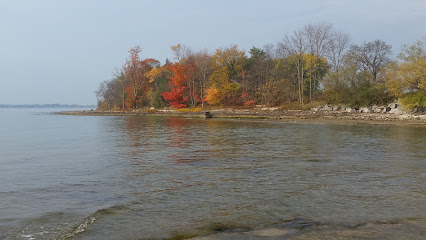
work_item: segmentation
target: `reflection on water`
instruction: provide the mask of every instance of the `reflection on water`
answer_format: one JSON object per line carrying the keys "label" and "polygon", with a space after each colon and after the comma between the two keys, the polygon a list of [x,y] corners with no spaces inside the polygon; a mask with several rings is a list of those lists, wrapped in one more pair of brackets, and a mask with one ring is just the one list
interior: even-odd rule
{"label": "reflection on water", "polygon": [[[1,236],[12,239],[25,239],[22,235],[40,236],[41,230],[50,227],[43,236],[54,236],[84,239],[127,239],[162,238],[210,234],[217,230],[250,231],[255,228],[280,228],[261,234],[284,233],[294,238],[319,234],[331,234],[330,229],[368,231],[373,232],[382,228],[380,221],[395,222],[399,231],[421,236],[426,212],[425,200],[426,160],[425,129],[412,127],[315,124],[297,124],[277,122],[209,119],[191,119],[167,117],[88,117],[56,116],[63,124],[54,130],[67,146],[77,154],[71,155],[53,141],[43,147],[42,159],[26,161],[24,155],[7,151],[8,167],[18,173],[35,161],[44,168],[33,173],[29,171],[19,180],[42,179],[53,169],[59,173],[50,180],[59,183],[54,186],[43,182],[21,189],[12,181],[1,187],[0,192],[9,202],[0,202],[0,211],[10,210],[7,219],[0,216]],[[23,211],[17,204],[38,206],[42,204],[51,206],[38,211]],[[83,121],[86,126],[84,131],[75,130]],[[51,126],[53,122],[46,115],[42,120]],[[45,127],[42,132],[49,133],[51,127]],[[31,201],[23,201],[24,197],[31,197]],[[61,150],[64,157],[56,157]],[[18,199],[16,205],[11,199]],[[36,149],[28,148],[27,153]],[[260,232],[253,231],[254,236]]]}

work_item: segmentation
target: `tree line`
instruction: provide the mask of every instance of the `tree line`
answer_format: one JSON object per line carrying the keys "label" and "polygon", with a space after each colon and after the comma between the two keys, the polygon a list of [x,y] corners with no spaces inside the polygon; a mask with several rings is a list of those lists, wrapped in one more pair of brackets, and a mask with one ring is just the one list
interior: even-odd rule
{"label": "tree line", "polygon": [[169,106],[176,108],[214,106],[248,106],[258,104],[270,106],[281,106],[287,104],[305,104],[319,101],[356,107],[385,104],[397,98],[403,100],[411,108],[424,108],[426,104],[426,54],[425,41],[418,41],[411,45],[404,45],[396,59],[392,59],[392,47],[382,40],[353,44],[349,34],[335,29],[331,23],[308,24],[290,34],[286,34],[283,39],[275,44],[268,44],[261,48],[253,47],[247,53],[236,45],[217,49],[212,55],[206,50],[194,51],[189,47],[178,44],[170,47],[174,55],[174,63],[168,60],[162,66],[157,59],[141,59],[141,49],[138,45],[130,49],[128,57],[122,67],[116,70],[112,79],[101,83],[97,95],[99,109],[131,109],[147,107],[161,108]]}

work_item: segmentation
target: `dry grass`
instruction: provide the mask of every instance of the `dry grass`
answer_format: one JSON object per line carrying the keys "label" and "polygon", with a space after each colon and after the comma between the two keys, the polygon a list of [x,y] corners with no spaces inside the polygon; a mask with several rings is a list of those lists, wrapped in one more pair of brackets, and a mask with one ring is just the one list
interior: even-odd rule
{"label": "dry grass", "polygon": [[202,112],[202,109],[199,107],[196,107],[192,108],[180,108],[175,111],[180,112],[184,112],[193,113],[197,113]]}

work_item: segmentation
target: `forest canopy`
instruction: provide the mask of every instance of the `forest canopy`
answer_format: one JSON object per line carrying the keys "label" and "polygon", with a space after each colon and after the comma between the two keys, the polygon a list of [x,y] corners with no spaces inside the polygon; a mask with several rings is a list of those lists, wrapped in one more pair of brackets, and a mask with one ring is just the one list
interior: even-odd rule
{"label": "forest canopy", "polygon": [[116,70],[112,79],[101,83],[99,89],[96,93],[98,100],[98,108],[102,110],[121,110],[151,107],[160,108],[169,106],[176,108],[214,106],[247,106],[254,105],[283,106],[287,104],[300,105],[323,102],[354,107],[373,105],[383,105],[398,98],[409,107],[423,109],[426,105],[426,42],[420,40],[410,45],[404,45],[397,57],[393,59],[392,47],[382,40],[369,41],[358,45],[353,43],[349,34],[335,29],[332,24],[321,23],[307,25],[283,37],[280,41],[260,47],[253,47],[247,52],[234,45],[216,49],[213,54],[206,50],[193,51],[190,47],[179,44],[170,47],[174,57],[174,62],[167,60],[162,66],[158,60],[141,58],[142,50],[139,46],[132,47],[124,64]]}

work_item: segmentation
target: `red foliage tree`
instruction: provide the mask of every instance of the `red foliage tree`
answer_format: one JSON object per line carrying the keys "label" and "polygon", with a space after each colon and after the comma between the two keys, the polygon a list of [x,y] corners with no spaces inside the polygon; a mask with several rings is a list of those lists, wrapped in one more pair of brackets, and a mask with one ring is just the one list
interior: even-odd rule
{"label": "red foliage tree", "polygon": [[163,98],[174,108],[180,108],[187,107],[187,103],[189,96],[186,85],[188,81],[192,76],[194,72],[194,68],[193,64],[189,64],[183,65],[179,63],[175,63],[173,64],[169,64],[168,67],[172,74],[170,78],[169,84],[171,88],[171,91],[162,93]]}

